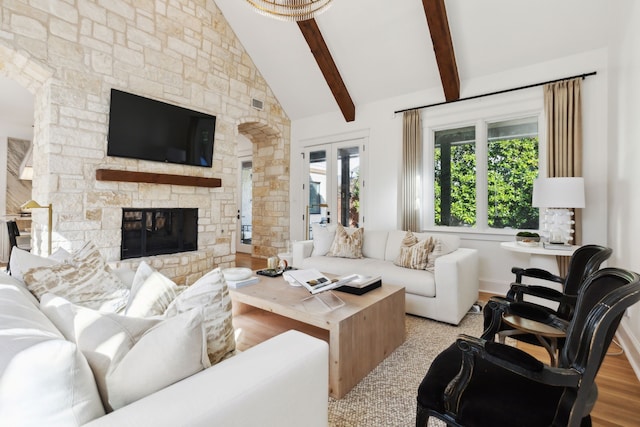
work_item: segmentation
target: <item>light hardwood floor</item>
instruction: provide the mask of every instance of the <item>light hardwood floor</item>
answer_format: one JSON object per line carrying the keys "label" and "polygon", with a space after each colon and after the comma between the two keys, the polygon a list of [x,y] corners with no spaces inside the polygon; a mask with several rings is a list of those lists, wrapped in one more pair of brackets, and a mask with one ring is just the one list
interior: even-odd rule
{"label": "light hardwood floor", "polygon": [[[599,427],[628,426],[640,426],[640,419],[637,414],[640,407],[640,382],[624,354],[620,354],[620,347],[613,343],[600,369],[596,380],[599,390],[598,400],[591,414],[593,425]],[[235,265],[255,269],[266,268],[266,260],[252,257],[245,254],[237,254]],[[549,356],[543,348],[518,342],[518,347],[530,353],[544,362],[549,363]],[[253,328],[253,332],[258,334],[252,338],[257,342],[261,342],[273,333],[266,324],[264,328],[264,338],[259,337],[260,332]],[[480,301],[487,301],[490,295],[481,292]]]}

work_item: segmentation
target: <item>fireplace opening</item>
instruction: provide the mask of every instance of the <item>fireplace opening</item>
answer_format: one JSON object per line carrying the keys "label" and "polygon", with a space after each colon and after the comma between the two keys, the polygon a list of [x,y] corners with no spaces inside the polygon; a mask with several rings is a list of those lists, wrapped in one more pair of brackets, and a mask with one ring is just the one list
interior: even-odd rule
{"label": "fireplace opening", "polygon": [[125,259],[157,255],[170,254],[197,250],[198,208],[123,208],[121,251],[121,259]]}

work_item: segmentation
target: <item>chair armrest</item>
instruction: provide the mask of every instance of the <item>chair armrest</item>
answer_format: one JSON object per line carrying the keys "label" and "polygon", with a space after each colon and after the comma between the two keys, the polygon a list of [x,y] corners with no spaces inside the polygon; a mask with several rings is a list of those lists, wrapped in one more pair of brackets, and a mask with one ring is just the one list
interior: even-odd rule
{"label": "chair armrest", "polygon": [[529,277],[556,282],[561,284],[564,283],[564,279],[545,270],[537,268],[528,268],[526,269],[517,267],[513,267],[511,271],[516,275],[516,283],[522,283],[522,277]]}
{"label": "chair armrest", "polygon": [[478,300],[479,292],[479,261],[478,250],[469,248],[460,248],[448,254],[438,257],[435,261],[434,275],[435,285],[435,291],[437,302],[435,309],[438,320],[457,325],[474,303]]}
{"label": "chair armrest", "polygon": [[[557,368],[546,365],[531,356],[523,351],[509,345],[491,342],[478,338],[462,334],[458,338],[456,343],[464,354],[469,354],[482,359],[496,366],[538,382],[553,386],[564,387],[577,387],[581,378],[581,374],[573,369]],[[463,366],[467,358],[463,357]]]}
{"label": "chair armrest", "polygon": [[304,258],[310,257],[313,250],[313,240],[306,240],[300,241],[293,242],[292,247],[292,260],[293,266],[298,268],[302,266]]}
{"label": "chair armrest", "polygon": [[511,314],[513,314],[523,318],[546,324],[562,331],[566,332],[569,325],[569,322],[550,312],[548,308],[531,303],[525,302],[514,302],[509,305],[507,311]]}
{"label": "chair armrest", "polygon": [[509,290],[514,292],[518,295],[524,295],[524,294],[541,298],[552,300],[558,302],[564,297],[564,294],[561,292],[552,288],[536,285],[525,285],[517,283],[512,283]]}

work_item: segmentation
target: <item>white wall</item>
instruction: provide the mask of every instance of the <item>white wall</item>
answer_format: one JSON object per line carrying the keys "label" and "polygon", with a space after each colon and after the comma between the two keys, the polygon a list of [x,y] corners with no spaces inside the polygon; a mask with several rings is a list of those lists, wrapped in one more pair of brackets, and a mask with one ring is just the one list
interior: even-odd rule
{"label": "white wall", "polygon": [[[412,94],[376,103],[356,106],[356,121],[347,124],[339,113],[307,118],[292,122],[291,207],[291,236],[295,241],[303,238],[303,222],[304,204],[300,182],[306,182],[303,176],[303,162],[299,153],[303,151],[304,146],[352,132],[368,132],[367,163],[368,172],[364,194],[364,227],[372,229],[393,229],[399,227],[398,201],[399,177],[401,165],[402,123],[402,114],[393,114],[396,110],[440,102],[442,97],[441,89]],[[596,50],[579,55],[520,69],[508,70],[499,74],[461,82],[463,97],[595,71],[597,75],[583,80],[584,162],[584,173],[587,191],[587,206],[583,212],[584,243],[607,244],[607,207],[601,201],[607,198],[607,95],[607,50]],[[462,237],[464,246],[480,249],[481,258],[480,277],[482,290],[504,294],[513,276],[510,272],[511,266],[526,265],[529,256],[507,252],[499,247],[499,241],[512,240],[512,236],[486,235],[475,233],[464,233]],[[464,108],[464,101],[447,108]]]}
{"label": "white wall", "polygon": [[[619,1],[619,16],[612,16],[611,25],[612,34],[611,47],[609,117],[610,124],[608,140],[611,150],[608,179],[609,195],[607,202],[609,212],[608,231],[614,253],[610,264],[640,272],[640,224],[638,213],[640,209],[640,143],[640,28],[637,24],[640,20],[640,3],[632,0]],[[637,304],[627,311],[618,332],[629,359],[636,373],[640,378],[640,305]]]}

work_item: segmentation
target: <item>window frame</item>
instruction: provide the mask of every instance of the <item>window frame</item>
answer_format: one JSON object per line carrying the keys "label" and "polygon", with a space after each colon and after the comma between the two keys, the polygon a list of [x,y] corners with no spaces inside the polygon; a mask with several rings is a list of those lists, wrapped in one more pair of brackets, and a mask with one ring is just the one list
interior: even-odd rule
{"label": "window frame", "polygon": [[[423,191],[424,209],[422,213],[423,229],[431,231],[457,232],[502,235],[513,235],[514,229],[500,229],[488,227],[488,124],[503,121],[533,117],[538,118],[538,166],[539,176],[546,176],[546,127],[542,92],[538,87],[480,99],[442,105],[435,109],[426,109],[422,111],[423,134],[423,154],[424,166]],[[436,225],[434,216],[435,204],[434,164],[435,158],[435,132],[464,126],[474,126],[476,130],[475,146],[476,156],[476,224],[472,227],[465,227]]]}

